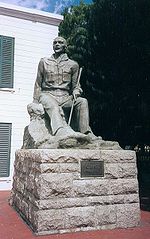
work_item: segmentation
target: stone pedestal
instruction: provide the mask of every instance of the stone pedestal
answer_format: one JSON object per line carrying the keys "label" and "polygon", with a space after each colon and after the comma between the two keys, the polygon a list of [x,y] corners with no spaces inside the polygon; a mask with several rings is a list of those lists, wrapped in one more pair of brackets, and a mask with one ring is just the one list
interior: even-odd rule
{"label": "stone pedestal", "polygon": [[[124,228],[133,227],[137,226],[140,220],[140,214],[137,175],[135,151],[115,150],[98,150],[64,149],[51,149],[47,150],[39,149],[32,149],[30,150],[18,150],[16,154],[14,179],[11,199],[11,203],[36,234],[40,235],[71,232],[103,229]],[[92,177],[81,176],[81,163],[85,160],[98,160],[104,163],[103,176],[96,177]]]}

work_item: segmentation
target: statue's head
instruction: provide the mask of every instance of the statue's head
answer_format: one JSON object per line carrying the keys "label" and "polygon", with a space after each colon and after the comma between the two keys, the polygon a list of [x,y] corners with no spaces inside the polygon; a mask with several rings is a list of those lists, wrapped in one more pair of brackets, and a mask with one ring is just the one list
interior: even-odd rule
{"label": "statue's head", "polygon": [[60,54],[65,52],[67,47],[67,41],[62,37],[59,36],[55,38],[53,42],[53,49],[55,53]]}

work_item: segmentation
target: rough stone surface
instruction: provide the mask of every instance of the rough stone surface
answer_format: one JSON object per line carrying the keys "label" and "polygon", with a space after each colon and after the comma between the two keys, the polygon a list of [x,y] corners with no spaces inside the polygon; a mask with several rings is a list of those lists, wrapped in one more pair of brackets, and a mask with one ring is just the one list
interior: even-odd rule
{"label": "rough stone surface", "polygon": [[[93,230],[106,229],[135,227],[139,224],[140,218],[138,187],[137,177],[136,160],[135,152],[122,150],[96,150],[74,149],[44,149],[23,150],[23,149],[16,152],[15,169],[12,193],[10,203],[20,214],[37,235]],[[81,160],[97,160],[104,161],[104,177],[81,178],[81,173],[80,164]]]}
{"label": "rough stone surface", "polygon": [[46,114],[42,105],[43,104],[36,103],[32,103],[27,106],[27,109],[30,116],[30,123],[29,125],[25,127],[23,140],[23,144],[22,149],[58,149],[62,148],[66,149],[69,148],[90,149],[99,149],[120,150],[121,148],[118,143],[119,142],[109,141],[104,141],[100,136],[95,140],[94,141],[90,139],[87,135],[78,133],[78,134],[70,136],[66,136],[63,134],[60,138],[56,136],[53,136],[51,131],[50,122]]}

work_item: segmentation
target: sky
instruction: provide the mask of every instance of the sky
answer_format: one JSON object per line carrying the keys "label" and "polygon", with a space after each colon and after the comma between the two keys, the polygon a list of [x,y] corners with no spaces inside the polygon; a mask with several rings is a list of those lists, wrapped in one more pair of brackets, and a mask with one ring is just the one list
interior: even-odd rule
{"label": "sky", "polygon": [[[8,3],[9,4],[13,4],[24,7],[37,9],[40,10],[49,12],[53,13],[60,14],[65,7],[70,7],[72,5],[78,5],[80,1],[81,0],[0,0],[0,2]],[[92,3],[92,0],[84,0],[84,3],[88,3],[86,4]]]}

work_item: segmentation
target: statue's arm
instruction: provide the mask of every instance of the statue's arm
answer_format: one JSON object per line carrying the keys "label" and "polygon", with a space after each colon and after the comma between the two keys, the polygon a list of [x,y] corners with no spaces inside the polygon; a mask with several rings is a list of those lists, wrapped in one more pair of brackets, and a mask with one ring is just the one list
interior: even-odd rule
{"label": "statue's arm", "polygon": [[75,99],[83,93],[81,92],[83,92],[80,84],[80,80],[78,78],[79,71],[79,67],[78,63],[75,63],[72,68],[72,93]]}
{"label": "statue's arm", "polygon": [[41,92],[41,88],[43,76],[43,60],[41,59],[39,63],[38,68],[37,75],[34,87],[33,100],[33,102],[37,103],[39,101],[39,97]]}

